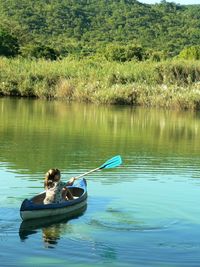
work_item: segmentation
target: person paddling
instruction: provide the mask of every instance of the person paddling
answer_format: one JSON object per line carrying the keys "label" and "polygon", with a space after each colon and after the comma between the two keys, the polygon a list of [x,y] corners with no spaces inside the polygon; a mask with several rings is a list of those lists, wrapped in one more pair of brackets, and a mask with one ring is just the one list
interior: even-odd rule
{"label": "person paddling", "polygon": [[61,181],[61,174],[59,170],[58,169],[54,169],[52,168],[47,172],[45,176],[44,187],[46,191],[46,196],[43,203],[46,204],[52,204],[65,202],[67,200],[72,200],[73,198],[73,196],[69,189],[66,187],[74,184],[75,178],[73,177],[66,183]]}

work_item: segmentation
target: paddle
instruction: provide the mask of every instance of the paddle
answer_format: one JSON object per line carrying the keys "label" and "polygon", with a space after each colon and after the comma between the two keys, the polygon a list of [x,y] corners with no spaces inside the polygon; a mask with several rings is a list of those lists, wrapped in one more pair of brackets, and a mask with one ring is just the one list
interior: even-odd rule
{"label": "paddle", "polygon": [[120,155],[118,155],[108,160],[99,167],[89,171],[74,178],[77,179],[89,174],[98,170],[106,169],[110,168],[114,168],[120,165],[121,163],[122,165],[122,160]]}

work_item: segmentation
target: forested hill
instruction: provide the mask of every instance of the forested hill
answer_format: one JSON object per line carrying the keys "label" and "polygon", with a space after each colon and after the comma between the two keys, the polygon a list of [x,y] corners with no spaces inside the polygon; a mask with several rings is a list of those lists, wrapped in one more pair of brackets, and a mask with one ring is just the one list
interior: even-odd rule
{"label": "forested hill", "polygon": [[199,45],[200,35],[200,5],[192,5],[184,6],[169,2],[163,1],[159,4],[150,5],[141,3],[135,0],[0,0],[0,29],[7,32],[18,39],[20,46],[24,46],[32,44],[36,44],[46,45],[55,48],[61,52],[67,50],[67,47],[79,44],[89,47],[94,50],[111,43],[139,45],[146,49],[163,50],[170,52],[177,55],[184,47],[192,45]]}

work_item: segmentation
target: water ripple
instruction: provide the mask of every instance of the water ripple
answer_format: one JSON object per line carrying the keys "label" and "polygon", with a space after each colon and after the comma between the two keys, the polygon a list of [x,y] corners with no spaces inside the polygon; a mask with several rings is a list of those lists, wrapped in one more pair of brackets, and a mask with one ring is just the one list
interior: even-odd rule
{"label": "water ripple", "polygon": [[123,212],[119,210],[115,209],[110,209],[110,207],[107,211],[107,214],[97,215],[96,217],[98,218],[92,218],[87,224],[93,227],[102,228],[109,230],[118,231],[143,231],[141,232],[148,231],[163,231],[171,227],[176,224],[177,224],[178,220],[173,220],[155,221],[151,220],[148,222],[144,222],[144,221],[133,218],[132,214],[128,212]]}

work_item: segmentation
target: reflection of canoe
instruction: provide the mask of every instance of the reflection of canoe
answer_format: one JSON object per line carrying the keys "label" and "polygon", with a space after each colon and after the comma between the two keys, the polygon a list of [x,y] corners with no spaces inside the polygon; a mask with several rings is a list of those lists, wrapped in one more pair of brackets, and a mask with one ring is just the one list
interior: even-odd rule
{"label": "reflection of canoe", "polygon": [[86,204],[87,194],[87,184],[85,179],[84,178],[77,181],[71,186],[68,187],[74,197],[74,199],[62,203],[56,204],[43,204],[43,201],[45,197],[45,192],[43,192],[30,199],[25,199],[22,203],[20,210],[20,213],[22,220],[27,220],[48,217],[57,216],[65,214],[66,215],[83,208]]}
{"label": "reflection of canoe", "polygon": [[[23,221],[22,222],[19,229],[19,235],[21,240],[24,240],[28,238],[28,236],[33,234],[37,233],[39,229],[42,229],[43,231],[44,232],[49,229],[61,229],[63,225],[65,225],[68,221],[72,219],[76,219],[82,215],[85,211],[87,207],[87,202],[82,208],[69,213],[56,216],[40,218],[39,220],[37,219],[35,219]],[[56,239],[56,235],[52,237],[55,239]],[[54,233],[56,232],[54,231],[53,231]]]}

